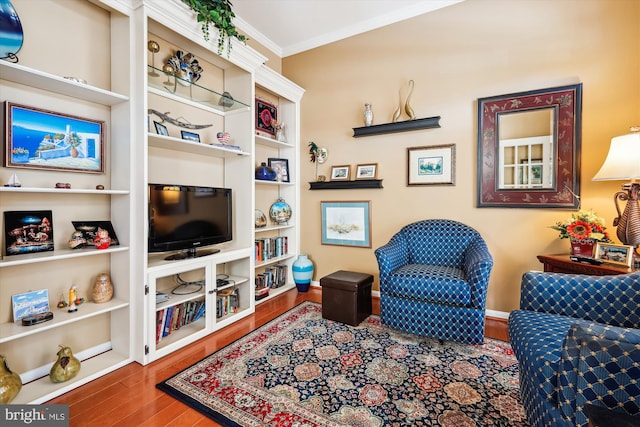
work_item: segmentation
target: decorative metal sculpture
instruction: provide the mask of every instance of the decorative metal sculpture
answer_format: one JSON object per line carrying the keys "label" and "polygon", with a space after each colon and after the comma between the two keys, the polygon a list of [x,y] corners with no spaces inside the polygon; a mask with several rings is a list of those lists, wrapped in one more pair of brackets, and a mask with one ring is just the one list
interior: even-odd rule
{"label": "decorative metal sculpture", "polygon": [[[404,111],[407,116],[409,120],[416,120],[416,115],[409,102],[414,88],[414,81],[410,79],[409,84],[410,89],[404,104]],[[396,122],[400,121],[402,114],[403,109],[402,102],[401,90],[399,90],[399,105],[393,114],[392,118],[392,122]]]}
{"label": "decorative metal sculpture", "polygon": [[148,109],[148,114],[152,114],[156,115],[162,119],[162,122],[166,121],[176,126],[188,129],[200,129],[207,128],[212,126],[212,124],[204,125],[198,125],[192,124],[185,122],[180,121],[169,116],[168,113],[162,113],[156,110],[152,109]]}

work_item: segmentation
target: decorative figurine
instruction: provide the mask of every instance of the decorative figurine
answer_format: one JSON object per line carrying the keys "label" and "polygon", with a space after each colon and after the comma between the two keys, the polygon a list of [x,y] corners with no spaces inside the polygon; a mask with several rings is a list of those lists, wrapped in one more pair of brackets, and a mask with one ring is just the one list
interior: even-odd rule
{"label": "decorative figurine", "polygon": [[68,306],[68,304],[65,300],[64,297],[64,293],[62,293],[60,299],[57,304],[57,308],[64,308]]}
{"label": "decorative figurine", "polygon": [[71,236],[70,240],[68,241],[68,245],[70,249],[77,249],[85,247],[87,243],[86,239],[84,237],[83,233],[79,231],[74,231]]}
{"label": "decorative figurine", "polygon": [[234,99],[229,92],[225,91],[222,95],[218,102],[218,105],[228,108],[233,106],[234,102]]}
{"label": "decorative figurine", "polygon": [[110,238],[107,230],[99,227],[94,240],[94,243],[97,249],[106,249],[110,246],[111,240],[111,238]]}
{"label": "decorative figurine", "polygon": [[19,375],[11,371],[7,364],[6,359],[4,355],[0,355],[0,404],[9,404],[18,394],[22,387],[22,382]]}
{"label": "decorative figurine", "polygon": [[76,376],[80,369],[81,365],[80,361],[75,357],[73,355],[70,347],[59,345],[60,349],[57,353],[58,358],[50,370],[49,376],[52,382],[57,383],[64,382],[69,380]]}
{"label": "decorative figurine", "polygon": [[276,140],[286,143],[287,142],[285,132],[285,124],[280,122],[273,121],[275,132],[276,130]]}
{"label": "decorative figurine", "polygon": [[99,273],[96,279],[92,294],[92,298],[95,303],[102,303],[107,302],[112,299],[114,291],[113,285],[111,281],[110,277],[108,273]]}
{"label": "decorative figurine", "polygon": [[66,310],[70,313],[78,311],[78,309],[76,305],[77,289],[75,285],[69,289],[69,303],[68,310]]}
{"label": "decorative figurine", "polygon": [[229,143],[231,136],[228,132],[218,132],[216,135],[217,140],[218,138],[219,143],[225,145]]}
{"label": "decorative figurine", "polygon": [[363,113],[364,125],[368,127],[373,125],[373,112],[371,109],[371,104],[369,103],[364,103],[365,109]]}

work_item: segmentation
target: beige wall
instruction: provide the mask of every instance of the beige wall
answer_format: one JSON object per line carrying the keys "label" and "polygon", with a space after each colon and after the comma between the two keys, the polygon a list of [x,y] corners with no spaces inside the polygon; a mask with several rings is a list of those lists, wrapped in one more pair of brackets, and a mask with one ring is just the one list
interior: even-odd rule
{"label": "beige wall", "polygon": [[[628,127],[640,122],[640,2],[636,0],[468,0],[441,10],[283,59],[283,74],[306,89],[302,104],[301,140],[305,147],[310,140],[329,150],[328,162],[319,166],[319,173],[329,175],[330,166],[377,162],[384,189],[311,191],[303,184],[301,249],[316,263],[315,281],[339,268],[367,272],[378,275],[373,249],[383,245],[403,224],[426,218],[452,218],[476,227],[485,238],[496,261],[489,286],[488,309],[510,311],[518,306],[520,276],[529,269],[541,269],[536,254],[568,252],[568,241],[557,239],[557,233],[547,226],[570,215],[568,211],[549,209],[512,209],[476,208],[476,99],[483,97],[583,82],[582,145],[582,208],[594,209],[611,223],[616,211],[611,199],[621,182],[591,182],[606,155],[611,137],[628,132]],[[372,249],[320,245],[320,201],[341,201],[372,200]],[[406,147],[456,143],[456,186],[406,187]],[[409,79],[416,81],[411,104],[419,118],[440,115],[442,128],[354,139],[352,128],[362,126],[363,104],[370,101],[375,114],[374,123],[388,123],[398,104],[398,89],[406,95]],[[301,182],[314,181],[314,165],[303,154]]]}

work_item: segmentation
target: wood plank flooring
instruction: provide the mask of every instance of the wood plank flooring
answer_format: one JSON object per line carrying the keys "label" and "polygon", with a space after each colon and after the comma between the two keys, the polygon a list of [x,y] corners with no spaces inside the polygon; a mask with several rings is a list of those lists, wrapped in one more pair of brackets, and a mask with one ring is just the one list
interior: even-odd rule
{"label": "wood plank flooring", "polygon": [[[305,300],[321,302],[321,291],[314,287],[307,293],[299,293],[293,290],[258,306],[254,314],[233,324],[174,353],[146,366],[133,363],[52,400],[46,403],[70,404],[70,426],[180,426],[218,426],[220,425],[163,392],[155,388],[156,384],[252,331]],[[498,321],[487,322],[486,336],[506,340],[506,323],[500,319],[493,319]],[[373,298],[373,312],[379,315],[379,299]]]}

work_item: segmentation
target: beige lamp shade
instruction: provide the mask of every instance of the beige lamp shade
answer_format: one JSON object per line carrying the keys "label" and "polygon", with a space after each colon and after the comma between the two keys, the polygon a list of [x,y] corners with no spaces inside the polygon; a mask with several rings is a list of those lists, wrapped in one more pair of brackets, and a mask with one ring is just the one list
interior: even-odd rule
{"label": "beige lamp shade", "polygon": [[636,132],[612,138],[609,151],[604,163],[593,179],[594,181],[603,180],[634,180],[640,178],[640,132]]}

